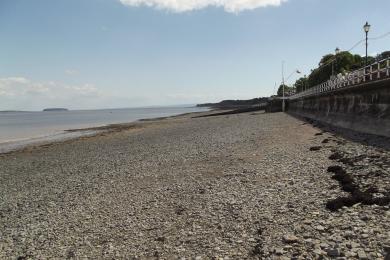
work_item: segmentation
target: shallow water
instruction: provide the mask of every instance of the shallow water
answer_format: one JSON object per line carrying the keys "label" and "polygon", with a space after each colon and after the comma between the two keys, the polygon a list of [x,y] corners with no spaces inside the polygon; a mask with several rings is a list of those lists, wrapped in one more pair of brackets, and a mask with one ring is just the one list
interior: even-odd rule
{"label": "shallow water", "polygon": [[185,113],[207,111],[207,108],[189,107],[157,107],[153,108],[139,108],[117,109],[87,110],[56,111],[44,112],[0,112],[0,152],[2,152],[16,146],[18,147],[24,144],[29,144],[35,141],[54,140],[72,137],[77,134],[64,133],[64,130],[102,126],[110,124],[133,122],[140,119],[147,119],[161,117],[171,116]]}

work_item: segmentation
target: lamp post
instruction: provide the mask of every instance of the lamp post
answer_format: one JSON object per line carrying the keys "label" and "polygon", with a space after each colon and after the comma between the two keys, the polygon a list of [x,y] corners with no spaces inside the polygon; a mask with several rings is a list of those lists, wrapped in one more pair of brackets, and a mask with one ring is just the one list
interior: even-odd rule
{"label": "lamp post", "polygon": [[282,111],[285,112],[285,81],[286,81],[295,73],[300,74],[301,72],[297,69],[292,72],[285,80],[284,75],[284,63],[285,63],[283,60],[282,65],[282,88],[283,92],[282,103]]}
{"label": "lamp post", "polygon": [[340,49],[337,47],[335,50],[335,59],[332,63],[332,76],[336,75],[335,74],[335,69],[337,72],[337,56],[340,52]]}
{"label": "lamp post", "polygon": [[304,75],[305,80],[304,83],[304,91],[306,91],[307,90],[308,80],[306,75]]}
{"label": "lamp post", "polygon": [[283,88],[282,93],[283,91],[282,98],[282,112],[285,112],[285,87],[284,83],[285,85],[284,74],[284,65],[285,61],[282,61],[282,90]]}
{"label": "lamp post", "polygon": [[366,22],[366,23],[363,27],[364,30],[366,34],[366,53],[365,64],[367,67],[368,63],[368,33],[370,29],[371,25]]}

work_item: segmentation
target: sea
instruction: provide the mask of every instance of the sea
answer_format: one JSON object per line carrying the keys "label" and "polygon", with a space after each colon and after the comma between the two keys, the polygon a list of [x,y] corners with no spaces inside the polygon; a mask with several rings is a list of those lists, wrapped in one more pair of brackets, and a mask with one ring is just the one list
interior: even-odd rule
{"label": "sea", "polygon": [[69,132],[65,130],[79,129],[104,126],[112,124],[133,122],[142,119],[149,119],[163,117],[173,116],[181,114],[207,111],[207,108],[192,106],[176,106],[174,107],[159,107],[137,108],[106,109],[92,110],[47,111],[35,112],[28,112],[6,111],[0,112],[0,153],[16,150],[32,144],[37,144],[69,139],[85,135],[92,135],[97,132],[93,130],[87,131],[73,131]]}

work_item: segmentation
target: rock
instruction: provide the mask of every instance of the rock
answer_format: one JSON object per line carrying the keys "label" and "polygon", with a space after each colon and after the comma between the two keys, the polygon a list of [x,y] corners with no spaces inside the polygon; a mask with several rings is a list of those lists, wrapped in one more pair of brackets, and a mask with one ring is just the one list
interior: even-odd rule
{"label": "rock", "polygon": [[323,249],[329,248],[329,245],[326,243],[321,243],[319,246]]}
{"label": "rock", "polygon": [[355,236],[354,232],[348,230],[344,232],[344,237],[348,239],[355,237]]}
{"label": "rock", "polygon": [[312,151],[318,151],[323,147],[319,146],[313,146],[312,148],[311,146],[309,150]]}
{"label": "rock", "polygon": [[162,237],[158,237],[157,236],[156,241],[162,242],[165,242],[166,240],[166,238],[161,236]]}
{"label": "rock", "polygon": [[314,254],[319,255],[324,255],[325,253],[323,250],[319,249],[315,249],[313,252]]}
{"label": "rock", "polygon": [[350,244],[351,248],[356,248],[360,247],[360,244],[359,244],[355,242],[351,242]]}
{"label": "rock", "polygon": [[283,255],[284,252],[283,249],[279,248],[275,248],[274,251],[275,254],[278,255]]}
{"label": "rock", "polygon": [[315,229],[319,231],[324,231],[325,229],[322,225],[318,225],[314,227],[316,228]]}
{"label": "rock", "polygon": [[356,253],[352,252],[346,252],[345,255],[348,259],[349,258],[356,257],[358,255]]}
{"label": "rock", "polygon": [[364,215],[360,216],[360,219],[364,221],[367,221],[371,219],[371,217],[367,215]]}
{"label": "rock", "polygon": [[328,249],[327,251],[327,255],[331,257],[339,257],[341,253],[340,250],[341,249],[335,248],[331,249]]}
{"label": "rock", "polygon": [[363,260],[368,259],[367,255],[366,254],[363,250],[361,250],[357,252],[357,256],[358,258]]}
{"label": "rock", "polygon": [[283,236],[283,241],[287,243],[297,243],[299,240],[299,238],[294,235],[287,235]]}

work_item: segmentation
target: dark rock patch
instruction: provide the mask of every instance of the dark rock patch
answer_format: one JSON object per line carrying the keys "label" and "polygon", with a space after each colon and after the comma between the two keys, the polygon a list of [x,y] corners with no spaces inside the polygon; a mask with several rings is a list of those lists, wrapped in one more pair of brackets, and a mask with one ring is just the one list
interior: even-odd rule
{"label": "dark rock patch", "polygon": [[184,213],[185,209],[182,207],[178,207],[177,209],[176,207],[175,213],[178,215],[182,215]]}
{"label": "dark rock patch", "polygon": [[342,154],[338,152],[334,152],[333,154],[329,156],[329,159],[332,160],[338,160],[344,157],[343,156]]}
{"label": "dark rock patch", "polygon": [[356,204],[357,202],[351,197],[340,197],[335,199],[334,199],[327,202],[326,204],[326,208],[331,211],[336,211],[345,206],[348,207],[350,207]]}
{"label": "dark rock patch", "polygon": [[358,203],[361,203],[365,205],[371,205],[375,204],[380,206],[384,206],[390,204],[390,192],[382,197],[374,197],[374,194],[378,192],[378,189],[374,187],[370,187],[365,191],[361,191],[355,181],[352,175],[348,173],[340,166],[330,166],[327,171],[335,174],[331,177],[338,181],[342,189],[343,190],[351,194],[347,197],[341,197],[331,200],[326,203],[326,208],[332,211],[336,211],[345,206],[350,207]]}
{"label": "dark rock patch", "polygon": [[158,237],[157,236],[156,241],[162,242],[165,242],[166,240],[166,238],[162,236]]}
{"label": "dark rock patch", "polygon": [[256,244],[252,251],[252,256],[263,257],[264,255],[264,248],[263,235],[264,231],[263,228],[259,228],[258,227],[257,232]]}
{"label": "dark rock patch", "polygon": [[327,170],[328,172],[335,173],[335,174],[338,173],[345,173],[345,171],[341,166],[335,165],[337,166],[329,166]]}
{"label": "dark rock patch", "polygon": [[199,194],[205,194],[206,192],[206,190],[202,188],[201,188],[198,190]]}

